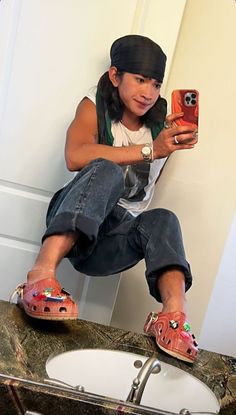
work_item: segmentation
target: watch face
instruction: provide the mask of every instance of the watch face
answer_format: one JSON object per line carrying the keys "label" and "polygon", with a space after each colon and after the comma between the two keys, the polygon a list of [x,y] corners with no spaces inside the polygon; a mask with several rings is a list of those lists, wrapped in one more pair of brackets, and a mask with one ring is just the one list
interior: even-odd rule
{"label": "watch face", "polygon": [[152,160],[152,146],[148,144],[147,144],[142,148],[141,153],[145,162],[151,162]]}
{"label": "watch face", "polygon": [[151,148],[147,146],[146,146],[144,147],[143,147],[142,151],[143,155],[148,156],[150,156],[151,152]]}

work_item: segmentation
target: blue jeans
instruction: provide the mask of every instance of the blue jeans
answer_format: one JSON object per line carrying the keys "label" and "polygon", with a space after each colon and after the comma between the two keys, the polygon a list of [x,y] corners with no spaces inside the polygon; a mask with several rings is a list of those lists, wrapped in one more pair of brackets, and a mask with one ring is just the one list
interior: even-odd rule
{"label": "blue jeans", "polygon": [[124,190],[123,172],[119,165],[104,159],[96,159],[80,171],[73,180],[55,194],[50,203],[47,215],[47,229],[43,239],[56,234],[63,234],[67,232],[79,232],[78,240],[76,244],[67,256],[76,270],[91,276],[102,276],[116,274],[132,267],[144,258],[146,265],[146,278],[149,286],[150,294],[158,301],[162,301],[157,288],[157,278],[166,269],[173,267],[179,268],[184,272],[186,290],[190,288],[192,281],[190,266],[186,260],[180,227],[177,217],[171,211],[159,208],[144,212],[137,217],[133,217],[128,211],[117,204]]}

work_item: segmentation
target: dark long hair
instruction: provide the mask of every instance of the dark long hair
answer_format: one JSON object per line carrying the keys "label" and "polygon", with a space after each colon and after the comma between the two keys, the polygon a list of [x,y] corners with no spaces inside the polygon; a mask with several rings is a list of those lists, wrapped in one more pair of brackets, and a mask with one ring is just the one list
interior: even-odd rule
{"label": "dark long hair", "polygon": [[[124,105],[120,98],[118,91],[118,88],[114,87],[112,83],[109,78],[108,72],[105,72],[101,77],[98,83],[98,90],[103,100],[108,112],[110,119],[118,123],[122,118],[124,109]],[[165,121],[167,109],[167,103],[165,99],[160,96],[154,105],[145,115],[141,117],[141,121],[149,128],[154,127],[157,123],[161,123]],[[117,75],[122,77],[124,73],[118,71]]]}

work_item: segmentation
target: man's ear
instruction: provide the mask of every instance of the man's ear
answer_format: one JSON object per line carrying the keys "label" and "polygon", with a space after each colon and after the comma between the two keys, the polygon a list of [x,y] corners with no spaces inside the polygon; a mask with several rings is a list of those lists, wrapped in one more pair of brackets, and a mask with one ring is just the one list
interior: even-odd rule
{"label": "man's ear", "polygon": [[112,83],[114,87],[118,87],[119,83],[119,77],[117,68],[115,66],[111,66],[108,71],[109,78]]}

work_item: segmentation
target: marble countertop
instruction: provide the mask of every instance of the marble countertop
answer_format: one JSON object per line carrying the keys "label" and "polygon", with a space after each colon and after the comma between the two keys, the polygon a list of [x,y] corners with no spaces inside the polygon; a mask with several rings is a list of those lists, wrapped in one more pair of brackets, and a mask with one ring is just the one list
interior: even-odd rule
{"label": "marble countertop", "polygon": [[[49,356],[70,350],[92,348],[98,348],[114,350],[121,350],[149,356],[155,353],[160,360],[173,365],[197,377],[210,387],[220,401],[222,415],[236,415],[236,359],[226,356],[201,350],[197,362],[192,365],[174,359],[159,350],[155,344],[154,340],[144,335],[82,320],[58,322],[30,319],[18,306],[0,300],[0,394],[4,398],[0,400],[0,415],[22,414],[34,402],[36,410],[44,415],[72,413],[79,414],[104,414],[108,415],[121,413],[138,414],[159,413],[137,408],[135,405],[125,405],[120,409],[119,401],[78,392],[68,391],[63,388],[47,385],[43,380],[48,377],[45,370],[45,364]],[[59,402],[61,407],[65,404],[70,406],[62,412],[58,409]],[[55,413],[53,411],[54,399],[55,401]],[[22,408],[16,413],[16,407]],[[9,408],[4,412],[6,404]],[[80,410],[78,410],[78,401],[80,405]]]}

